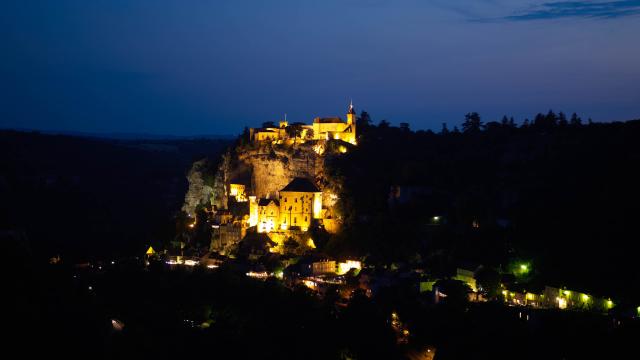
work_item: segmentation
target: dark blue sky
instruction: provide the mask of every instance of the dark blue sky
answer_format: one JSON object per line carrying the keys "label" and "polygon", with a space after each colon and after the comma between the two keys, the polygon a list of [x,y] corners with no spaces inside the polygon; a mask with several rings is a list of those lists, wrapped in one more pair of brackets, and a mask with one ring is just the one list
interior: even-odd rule
{"label": "dark blue sky", "polygon": [[376,121],[409,122],[413,128],[440,128],[442,122],[457,126],[467,111],[478,111],[486,121],[510,114],[519,120],[550,109],[575,112],[598,121],[640,119],[640,1],[418,0],[208,0],[60,0],[50,1],[4,0],[0,6],[0,127],[83,132],[127,132],[182,135],[239,133],[242,127],[280,118],[286,111],[290,120],[309,122],[315,116],[343,115],[351,97],[358,110],[367,109]]}

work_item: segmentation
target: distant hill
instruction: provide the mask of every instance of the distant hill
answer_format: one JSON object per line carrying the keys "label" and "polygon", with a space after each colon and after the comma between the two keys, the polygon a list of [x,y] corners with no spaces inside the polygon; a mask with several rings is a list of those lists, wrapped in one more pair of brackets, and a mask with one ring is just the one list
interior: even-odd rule
{"label": "distant hill", "polygon": [[145,133],[131,133],[121,132],[101,133],[66,131],[45,130],[25,129],[19,128],[21,129],[0,129],[0,131],[4,131],[8,132],[12,131],[30,133],[34,133],[46,135],[64,135],[77,137],[96,138],[123,140],[189,140],[198,139],[221,140],[231,140],[235,139],[236,135],[226,134],[210,134],[188,135],[153,134]]}
{"label": "distant hill", "polygon": [[60,253],[63,259],[73,261],[98,256],[140,253],[146,246],[164,241],[173,233],[173,215],[180,209],[187,186],[186,174],[193,161],[206,157],[217,159],[232,142],[228,139],[194,138],[155,139],[131,139],[44,134],[35,132],[0,131],[0,231],[19,231],[29,243],[29,248],[36,257],[48,257]]}

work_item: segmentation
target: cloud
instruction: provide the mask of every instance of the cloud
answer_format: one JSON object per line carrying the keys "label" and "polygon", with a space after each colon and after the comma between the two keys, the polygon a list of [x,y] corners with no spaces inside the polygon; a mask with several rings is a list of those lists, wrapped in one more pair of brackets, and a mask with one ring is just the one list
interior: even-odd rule
{"label": "cloud", "polygon": [[564,1],[548,2],[534,6],[526,10],[501,18],[501,20],[514,21],[523,21],[568,18],[597,18],[601,19],[610,18],[617,18],[636,15],[640,14],[640,0],[621,0],[619,1]]}

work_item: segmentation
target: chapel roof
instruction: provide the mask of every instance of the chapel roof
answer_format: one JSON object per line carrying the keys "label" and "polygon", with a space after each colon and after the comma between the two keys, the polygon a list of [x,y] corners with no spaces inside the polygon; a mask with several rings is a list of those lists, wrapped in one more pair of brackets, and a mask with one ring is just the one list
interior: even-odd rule
{"label": "chapel roof", "polygon": [[286,186],[280,192],[321,192],[319,188],[309,180],[305,178],[296,177]]}

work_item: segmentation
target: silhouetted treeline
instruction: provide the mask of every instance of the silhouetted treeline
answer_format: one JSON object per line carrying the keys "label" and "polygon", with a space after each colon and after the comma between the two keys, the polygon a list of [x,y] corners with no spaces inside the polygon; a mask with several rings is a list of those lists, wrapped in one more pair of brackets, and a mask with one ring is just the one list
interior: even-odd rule
{"label": "silhouetted treeline", "polygon": [[[447,271],[446,267],[459,261],[471,261],[504,268],[511,258],[532,259],[540,283],[567,286],[612,296],[639,297],[638,289],[634,285],[640,278],[640,270],[634,260],[640,249],[640,231],[636,225],[640,209],[640,174],[637,170],[640,158],[640,121],[605,123],[583,122],[577,115],[567,116],[549,111],[519,125],[511,118],[484,123],[478,113],[469,113],[452,131],[445,125],[440,133],[429,131],[411,131],[406,123],[396,128],[385,121],[373,126],[368,113],[361,114],[358,130],[361,135],[357,149],[334,161],[331,173],[345,184],[341,212],[349,225],[345,234],[334,239],[326,250],[337,253],[348,251],[365,254],[382,261],[407,261],[418,256],[437,271]],[[402,195],[396,200],[390,194],[399,190]],[[435,225],[433,217],[441,219]]]}

